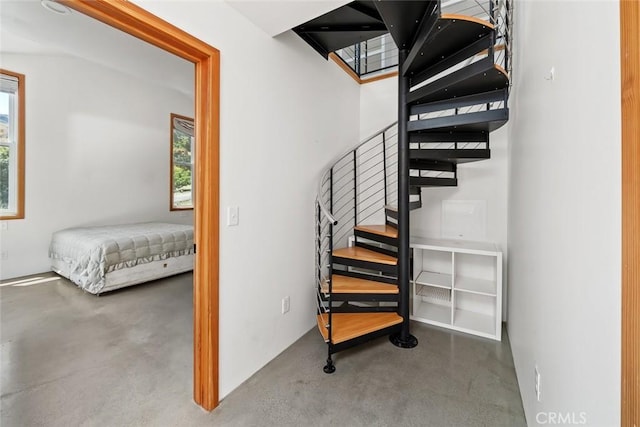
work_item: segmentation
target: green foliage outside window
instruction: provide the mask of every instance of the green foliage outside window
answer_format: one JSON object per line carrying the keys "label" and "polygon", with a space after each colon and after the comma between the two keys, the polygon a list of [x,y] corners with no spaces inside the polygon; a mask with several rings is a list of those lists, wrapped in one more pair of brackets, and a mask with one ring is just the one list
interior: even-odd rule
{"label": "green foliage outside window", "polygon": [[193,132],[193,119],[188,118],[176,115],[172,115],[172,138],[171,143],[172,157],[171,184],[172,188],[171,201],[171,209],[188,209],[193,208],[193,154],[194,143]]}
{"label": "green foliage outside window", "polygon": [[180,191],[186,187],[190,189],[192,181],[191,164],[191,137],[177,130],[174,130],[173,146],[174,166],[174,190]]}
{"label": "green foliage outside window", "polygon": [[0,149],[0,209],[7,209],[9,206],[9,151],[10,153],[9,147],[3,146]]}

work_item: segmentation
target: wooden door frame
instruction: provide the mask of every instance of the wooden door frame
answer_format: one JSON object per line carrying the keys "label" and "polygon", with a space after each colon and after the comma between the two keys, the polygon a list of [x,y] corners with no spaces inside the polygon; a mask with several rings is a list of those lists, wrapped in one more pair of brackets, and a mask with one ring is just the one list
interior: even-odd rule
{"label": "wooden door frame", "polygon": [[75,10],[187,60],[195,64],[195,130],[197,141],[195,158],[196,166],[195,229],[196,254],[194,280],[194,401],[206,410],[212,410],[218,405],[219,397],[218,389],[219,305],[219,114],[220,74],[220,51],[130,2],[121,0],[57,0]]}
{"label": "wooden door frame", "polygon": [[621,389],[621,426],[640,426],[640,3],[636,0],[620,0],[621,73],[622,167],[622,340],[621,363],[622,368]]}

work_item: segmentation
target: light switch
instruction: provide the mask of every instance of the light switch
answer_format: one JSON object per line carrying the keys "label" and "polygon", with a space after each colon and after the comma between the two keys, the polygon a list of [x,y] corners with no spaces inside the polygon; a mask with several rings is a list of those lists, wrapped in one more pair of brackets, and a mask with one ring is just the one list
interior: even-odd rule
{"label": "light switch", "polygon": [[239,207],[235,206],[232,206],[227,208],[227,226],[237,226],[239,222]]}
{"label": "light switch", "polygon": [[7,230],[8,230],[8,221],[0,221],[0,229],[4,231]]}

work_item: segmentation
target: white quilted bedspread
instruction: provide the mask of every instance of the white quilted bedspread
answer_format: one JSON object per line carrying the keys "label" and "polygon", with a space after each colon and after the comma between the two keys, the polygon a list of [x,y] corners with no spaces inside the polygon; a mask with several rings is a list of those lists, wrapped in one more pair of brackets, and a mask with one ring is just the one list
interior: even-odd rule
{"label": "white quilted bedspread", "polygon": [[70,266],[70,280],[92,293],[98,293],[104,285],[105,274],[115,270],[150,262],[193,253],[193,227],[188,225],[161,223],[139,223],[113,226],[71,228],[55,232],[52,236],[49,252],[49,257],[62,260]]}

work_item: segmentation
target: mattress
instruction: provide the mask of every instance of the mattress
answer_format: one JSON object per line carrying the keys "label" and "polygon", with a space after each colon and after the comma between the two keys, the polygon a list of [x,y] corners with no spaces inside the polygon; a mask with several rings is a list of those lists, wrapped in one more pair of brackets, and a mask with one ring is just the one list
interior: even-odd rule
{"label": "mattress", "polygon": [[[52,236],[49,252],[53,270],[66,277],[86,291],[96,294],[105,291],[107,274],[133,268],[145,264],[193,254],[193,227],[185,224],[151,223],[128,224],[113,226],[71,228],[55,232]],[[186,271],[182,262],[178,272]],[[151,280],[145,275],[146,280]]]}

